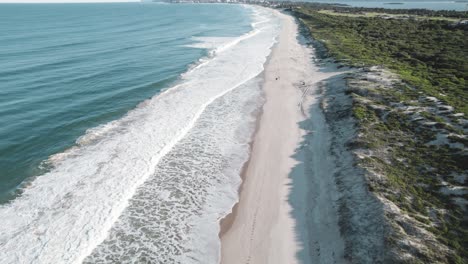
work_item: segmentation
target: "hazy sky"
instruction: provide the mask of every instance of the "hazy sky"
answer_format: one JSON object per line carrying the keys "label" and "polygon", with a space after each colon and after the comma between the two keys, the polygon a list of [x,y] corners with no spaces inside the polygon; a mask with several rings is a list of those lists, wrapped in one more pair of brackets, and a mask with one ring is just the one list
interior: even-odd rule
{"label": "hazy sky", "polygon": [[140,2],[140,0],[0,0],[0,3],[80,3],[99,2]]}

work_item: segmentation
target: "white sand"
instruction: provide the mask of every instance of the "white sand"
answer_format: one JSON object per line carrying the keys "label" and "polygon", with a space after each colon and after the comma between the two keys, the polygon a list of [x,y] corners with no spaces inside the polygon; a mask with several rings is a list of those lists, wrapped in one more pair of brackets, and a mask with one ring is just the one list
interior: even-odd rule
{"label": "white sand", "polygon": [[[319,133],[313,141],[317,143],[317,155],[321,157],[313,162],[318,167],[313,171],[318,179],[324,174],[324,179],[318,181],[315,190],[321,189],[313,201],[308,201],[311,191],[305,182],[308,176],[306,172],[301,170],[294,156],[305,132],[299,127],[299,123],[306,118],[307,109],[316,99],[306,95],[317,90],[317,82],[335,74],[320,72],[311,62],[311,50],[297,43],[298,27],[294,19],[290,16],[275,11],[282,21],[282,27],[278,41],[266,66],[264,87],[266,100],[254,140],[250,160],[245,170],[245,178],[237,207],[221,237],[222,243],[221,262],[225,264],[252,263],[284,264],[305,263],[315,260],[321,263],[338,263],[342,262],[344,244],[339,233],[337,212],[333,203],[335,185],[327,177],[333,169],[327,161],[328,146],[319,142],[328,142],[323,115],[319,121],[317,129],[326,133]],[[294,184],[304,181],[304,187],[296,193],[291,193],[292,181],[290,177],[295,177]],[[290,202],[294,203],[294,215],[292,206]],[[320,109],[316,107],[315,111],[319,113]],[[315,230],[306,230],[310,227]],[[318,244],[320,249],[316,251]]]}

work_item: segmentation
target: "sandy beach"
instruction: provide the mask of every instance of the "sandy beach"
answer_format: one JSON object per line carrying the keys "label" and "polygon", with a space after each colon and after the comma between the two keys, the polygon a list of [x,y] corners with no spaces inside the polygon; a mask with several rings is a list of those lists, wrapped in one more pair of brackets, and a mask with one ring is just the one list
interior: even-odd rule
{"label": "sandy beach", "polygon": [[[337,73],[323,72],[312,63],[313,50],[299,43],[298,38],[298,25],[293,17],[273,10],[281,21],[281,31],[264,72],[264,89],[266,99],[252,146],[251,157],[244,170],[240,199],[230,215],[221,224],[221,263],[227,264],[234,263],[308,263],[312,260],[342,262],[344,244],[339,234],[337,209],[333,203],[337,198],[332,196],[336,193],[333,178],[316,181],[315,203],[307,201],[310,197],[308,174],[300,162],[302,154],[300,148],[307,131],[301,127],[300,123],[309,117],[310,108],[317,113],[316,128],[318,133],[313,141],[317,143],[318,155],[323,158],[313,161],[318,165],[311,177],[321,178],[321,172],[331,171],[327,160],[327,142],[325,122],[318,106],[312,107],[317,101],[316,96],[319,82]],[[292,193],[292,189],[298,182],[303,186]]]}

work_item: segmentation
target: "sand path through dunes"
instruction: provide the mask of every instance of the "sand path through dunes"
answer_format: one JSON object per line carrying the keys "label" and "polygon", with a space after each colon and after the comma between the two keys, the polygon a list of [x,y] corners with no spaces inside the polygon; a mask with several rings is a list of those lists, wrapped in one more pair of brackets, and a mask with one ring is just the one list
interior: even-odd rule
{"label": "sand path through dunes", "polygon": [[[266,263],[271,264],[291,264],[323,259],[320,254],[310,249],[312,241],[307,234],[326,235],[324,241],[328,243],[336,241],[336,245],[332,245],[333,256],[341,256],[343,251],[343,243],[338,232],[337,215],[332,206],[325,205],[313,206],[318,210],[323,210],[328,231],[312,232],[300,229],[310,227],[310,223],[316,223],[318,228],[323,228],[320,217],[320,212],[315,212],[310,220],[306,219],[312,209],[307,202],[309,195],[307,185],[302,192],[291,194],[291,171],[299,162],[294,157],[306,131],[300,128],[299,123],[305,119],[309,107],[314,101],[304,96],[304,92],[311,93],[306,87],[316,89],[318,83],[334,74],[322,72],[311,63],[311,50],[298,42],[298,26],[293,17],[274,11],[281,20],[281,29],[277,44],[274,48],[269,61],[266,65],[264,87],[266,100],[254,140],[250,159],[244,173],[245,178],[242,188],[239,202],[234,213],[230,215],[229,226],[223,226],[222,235],[221,263],[228,264]],[[327,203],[328,197],[323,195],[321,203]],[[294,212],[291,203],[299,203],[299,209],[295,205]],[[307,176],[305,172],[298,176],[302,179]],[[316,169],[330,169],[325,165]],[[327,150],[318,145],[321,151],[327,152]]]}

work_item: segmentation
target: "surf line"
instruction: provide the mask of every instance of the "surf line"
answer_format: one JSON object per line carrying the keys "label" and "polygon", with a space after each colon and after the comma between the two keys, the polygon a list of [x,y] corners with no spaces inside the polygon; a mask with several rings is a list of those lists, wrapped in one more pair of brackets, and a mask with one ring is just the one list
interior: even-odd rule
{"label": "surf line", "polygon": [[[113,225],[118,219],[122,213],[129,204],[129,200],[133,197],[137,190],[149,177],[155,173],[157,165],[161,159],[171,151],[174,146],[188,134],[208,106],[214,102],[214,101],[232,91],[258,76],[258,74],[251,74],[245,79],[236,84],[232,87],[211,98],[205,103],[201,105],[199,109],[191,120],[188,125],[181,129],[177,135],[161,149],[157,155],[151,158],[150,163],[150,168],[144,176],[136,183],[126,199],[115,209],[116,213],[113,214],[111,218],[107,223],[103,225],[100,239],[96,239],[94,243],[90,243],[81,255],[77,260],[77,264],[83,262],[85,258],[92,254],[93,250],[105,240],[109,233]],[[173,89],[169,89],[164,92],[169,92]],[[255,35],[255,34],[248,36],[251,37]],[[181,85],[178,85],[179,90]],[[244,69],[241,73],[242,73],[246,70]],[[269,47],[269,48],[271,52],[271,47]]]}

